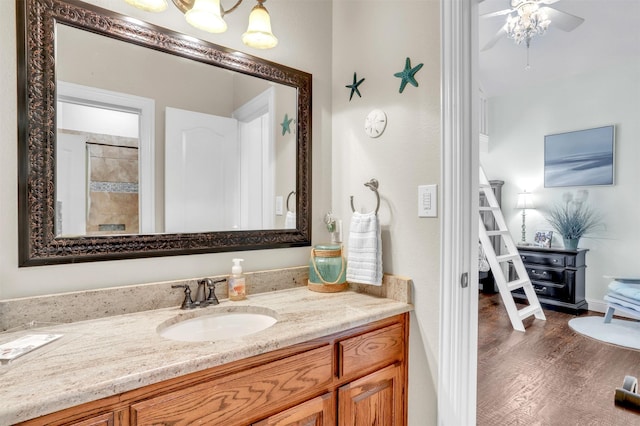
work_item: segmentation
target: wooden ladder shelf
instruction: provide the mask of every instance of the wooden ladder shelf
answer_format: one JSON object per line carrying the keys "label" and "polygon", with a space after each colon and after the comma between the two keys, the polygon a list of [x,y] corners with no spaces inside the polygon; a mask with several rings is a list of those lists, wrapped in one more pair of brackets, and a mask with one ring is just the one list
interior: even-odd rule
{"label": "wooden ladder shelf", "polygon": [[[480,212],[488,212],[493,215],[496,226],[495,229],[487,230],[481,215],[479,213],[479,238],[513,327],[515,330],[524,332],[525,330],[522,320],[533,315],[538,320],[546,320],[545,316],[514,241],[508,229],[503,215],[494,193],[481,166],[480,168],[479,189],[484,195],[488,205],[479,207]],[[529,305],[518,310],[511,292],[519,288],[523,289]],[[490,240],[491,236],[498,236],[506,249],[507,253],[497,255]],[[517,275],[516,280],[508,281],[506,275],[509,261],[513,266]]]}

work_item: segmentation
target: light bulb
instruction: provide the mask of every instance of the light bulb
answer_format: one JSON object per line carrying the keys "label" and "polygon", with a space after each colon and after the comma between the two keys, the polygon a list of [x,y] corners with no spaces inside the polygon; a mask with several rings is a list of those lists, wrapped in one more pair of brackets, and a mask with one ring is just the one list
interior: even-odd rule
{"label": "light bulb", "polygon": [[220,0],[196,0],[192,8],[185,13],[185,18],[190,25],[202,30],[213,33],[221,33],[227,31],[227,25],[221,15]]}

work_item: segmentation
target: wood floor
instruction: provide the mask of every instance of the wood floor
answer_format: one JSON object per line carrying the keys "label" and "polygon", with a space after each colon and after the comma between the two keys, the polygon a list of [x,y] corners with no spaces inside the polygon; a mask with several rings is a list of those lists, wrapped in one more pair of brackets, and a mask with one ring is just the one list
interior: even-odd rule
{"label": "wood floor", "polygon": [[604,425],[609,426],[640,425],[640,412],[620,408],[614,404],[615,387],[621,387],[625,375],[640,377],[640,351],[629,350],[597,341],[575,333],[569,327],[567,323],[574,316],[545,309],[546,321],[541,321],[530,318],[525,321],[526,333],[514,331],[511,326],[499,294],[489,295],[481,294],[479,299],[477,421],[478,426],[527,425]]}

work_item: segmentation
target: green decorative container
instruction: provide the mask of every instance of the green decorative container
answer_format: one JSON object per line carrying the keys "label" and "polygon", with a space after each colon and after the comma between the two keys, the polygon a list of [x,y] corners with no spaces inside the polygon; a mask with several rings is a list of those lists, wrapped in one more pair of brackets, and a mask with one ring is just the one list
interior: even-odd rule
{"label": "green decorative container", "polygon": [[564,248],[568,250],[577,250],[578,245],[579,241],[579,238],[573,239],[571,239],[563,238]]}
{"label": "green decorative container", "polygon": [[343,255],[341,245],[317,245],[312,248],[309,264],[309,273],[308,288],[313,291],[320,292],[337,292],[345,290],[348,286],[346,279],[346,260]]}

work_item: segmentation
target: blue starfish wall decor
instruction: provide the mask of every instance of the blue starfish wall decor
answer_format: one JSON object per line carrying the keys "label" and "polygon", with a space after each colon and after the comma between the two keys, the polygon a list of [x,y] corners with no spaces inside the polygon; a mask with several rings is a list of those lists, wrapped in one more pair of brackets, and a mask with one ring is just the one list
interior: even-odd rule
{"label": "blue starfish wall decor", "polygon": [[364,78],[363,78],[358,81],[356,76],[356,72],[354,72],[353,79],[353,83],[344,87],[352,89],[351,90],[349,101],[351,101],[354,94],[355,92],[360,98],[361,96],[358,86],[366,79]]}
{"label": "blue starfish wall decor", "polygon": [[418,87],[418,83],[414,77],[417,72],[424,66],[423,62],[412,68],[409,56],[408,58],[407,56],[404,70],[400,72],[394,74],[395,77],[401,78],[401,82],[399,90],[399,93],[402,93],[408,82],[415,87]]}
{"label": "blue starfish wall decor", "polygon": [[290,126],[290,125],[293,120],[293,118],[288,118],[288,114],[285,114],[283,121],[280,125],[282,126],[282,135],[284,136],[286,132],[291,133]]}

